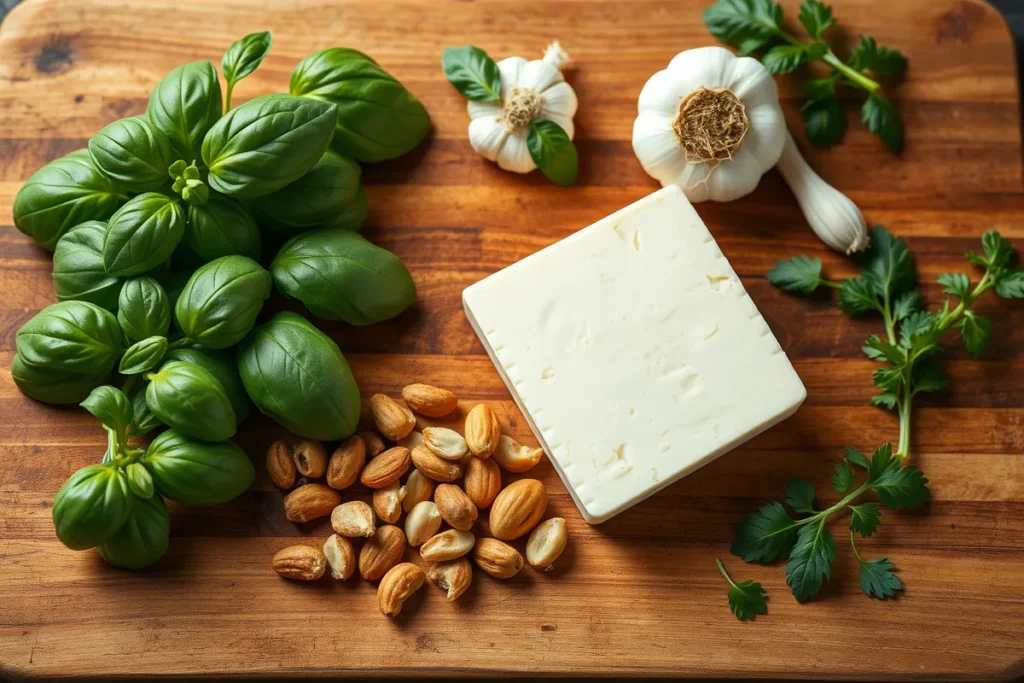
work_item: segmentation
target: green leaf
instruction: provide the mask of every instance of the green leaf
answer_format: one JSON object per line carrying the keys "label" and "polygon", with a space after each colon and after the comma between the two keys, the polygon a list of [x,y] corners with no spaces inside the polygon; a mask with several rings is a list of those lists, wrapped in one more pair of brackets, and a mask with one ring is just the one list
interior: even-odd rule
{"label": "green leaf", "polygon": [[815,490],[813,485],[809,482],[799,477],[792,477],[787,483],[785,490],[785,502],[795,511],[801,513],[810,513],[814,512],[813,506],[815,495]]}
{"label": "green leaf", "polygon": [[[93,304],[82,301],[63,301],[46,307],[19,329],[15,338],[16,353],[25,364],[53,373],[64,373],[78,375],[103,376],[114,369],[123,352],[123,335],[112,313]],[[104,382],[96,382],[96,386]]]}
{"label": "green leaf", "polygon": [[127,518],[136,499],[129,490],[127,479],[118,469],[110,465],[102,464],[88,466],[78,470],[68,479],[57,493],[53,503],[52,514],[57,537],[67,547],[74,550],[84,550],[102,543],[117,533]]}
{"label": "green leaf", "polygon": [[729,584],[728,597],[728,602],[731,612],[741,621],[754,619],[758,615],[767,614],[766,593],[761,584],[748,579],[737,584],[730,577],[720,559],[716,557],[716,563],[720,571]]}
{"label": "green leaf", "polygon": [[112,430],[121,436],[125,435],[133,416],[131,403],[122,391],[112,386],[106,385],[95,388],[80,405],[99,420],[106,427]]}
{"label": "green leaf", "polygon": [[89,152],[96,166],[108,177],[131,192],[140,193],[157,189],[166,182],[168,167],[172,159],[171,143],[163,132],[155,128],[146,116],[136,116],[118,120],[104,127],[89,140]]}
{"label": "green leaf", "polygon": [[899,458],[890,461],[885,468],[873,481],[873,487],[880,501],[889,508],[901,507],[912,509],[919,507],[930,499],[930,491],[926,485],[928,480],[918,468],[911,466],[901,466]]}
{"label": "green leaf", "polygon": [[857,315],[872,311],[880,311],[880,306],[874,286],[870,281],[863,277],[842,279],[839,290],[839,306],[842,311],[850,315]]}
{"label": "green leaf", "polygon": [[892,464],[899,468],[898,458],[894,460],[891,444],[887,442],[875,450],[870,459],[870,463],[868,469],[868,475],[869,481],[873,483],[879,479]]}
{"label": "green leaf", "polygon": [[880,351],[868,345],[864,345],[861,349],[862,351],[869,359],[880,362],[884,362],[886,360],[884,354]]}
{"label": "green leaf", "polygon": [[999,231],[991,230],[985,233],[982,238],[982,243],[983,249],[986,255],[986,264],[996,267],[1003,267],[1008,265],[1013,254],[1013,248],[1011,243],[1000,235]]}
{"label": "green leaf", "polygon": [[[329,150],[321,158],[313,168],[299,179],[274,193],[260,197],[252,202],[251,208],[260,225],[288,235],[294,235],[307,229],[326,225],[343,213],[359,200],[360,192],[361,169],[358,162]],[[236,251],[255,258],[252,254]]]}
{"label": "green leaf", "polygon": [[778,37],[783,19],[783,11],[781,6],[771,0],[720,0],[704,11],[702,18],[710,33],[723,42],[739,49],[741,55],[749,54],[768,45]]}
{"label": "green leaf", "polygon": [[798,18],[801,24],[807,32],[818,40],[822,40],[822,34],[835,24],[835,20],[832,15],[831,7],[822,3],[817,0],[804,0],[801,6]]}
{"label": "green leaf", "polygon": [[899,578],[892,571],[896,567],[886,557],[867,561],[861,561],[860,580],[862,590],[869,596],[881,599],[892,597],[897,590],[902,590],[903,586]]}
{"label": "green leaf", "polygon": [[164,336],[154,336],[135,343],[125,351],[119,366],[119,373],[125,375],[135,375],[150,371],[159,365],[167,351],[168,341]]}
{"label": "green leaf", "polygon": [[901,367],[883,367],[875,370],[872,377],[873,384],[880,389],[891,391],[895,391],[899,386],[903,378]]}
{"label": "green leaf", "polygon": [[145,400],[146,388],[144,387],[138,390],[132,398],[133,416],[132,423],[129,432],[129,436],[143,436],[164,424],[151,412]]}
{"label": "green leaf", "polygon": [[546,177],[557,185],[570,186],[575,183],[578,172],[578,158],[577,151],[568,135],[557,123],[547,120],[533,120],[530,125],[527,143],[531,157]]}
{"label": "green leaf", "polygon": [[175,156],[181,157],[165,171],[173,178],[180,177],[188,163],[193,162],[201,157],[202,142],[206,134],[222,115],[222,96],[220,83],[215,67],[208,61],[198,61],[177,67],[168,73],[151,93],[146,115],[150,122],[168,138]]}
{"label": "green leaf", "polygon": [[872,503],[866,503],[861,505],[851,505],[849,508],[851,512],[851,517],[849,526],[851,531],[858,533],[864,537],[870,537],[876,530],[880,520],[881,515],[876,505]]}
{"label": "green leaf", "polygon": [[103,246],[103,259],[106,272],[110,275],[121,277],[140,275],[166,262],[175,250],[185,231],[185,215],[180,205],[168,196],[157,192],[147,192],[131,198],[109,220]]}
{"label": "green leaf", "polygon": [[845,133],[847,123],[846,114],[839,101],[832,92],[824,92],[814,96],[801,107],[800,113],[804,123],[805,134],[808,140],[814,147],[827,148],[839,143],[842,139]]}
{"label": "green leaf", "polygon": [[976,315],[972,310],[966,309],[959,323],[959,327],[965,348],[976,358],[980,357],[990,340],[992,327],[989,319]]}
{"label": "green leaf", "polygon": [[473,101],[498,101],[501,96],[501,76],[497,65],[483,50],[471,45],[445,48],[442,55],[442,69],[449,82],[466,98]]}
{"label": "green leaf", "polygon": [[127,478],[129,487],[133,494],[138,497],[144,499],[148,499],[154,495],[154,484],[151,476],[142,464],[138,462],[132,462],[125,469],[125,474]]}
{"label": "green leaf", "polygon": [[771,562],[789,553],[796,539],[796,526],[781,503],[774,501],[762,507],[757,512],[746,515],[737,528],[730,552],[747,562]]}
{"label": "green leaf", "polygon": [[897,394],[893,391],[887,390],[871,397],[870,401],[870,405],[885,408],[889,410],[895,410],[897,406],[898,398]]}
{"label": "green leaf", "polygon": [[[187,210],[187,223],[183,241],[190,251],[204,261],[209,262],[228,255],[240,255],[259,261],[262,250],[262,241],[259,227],[249,208],[238,201],[218,193],[211,193],[208,201],[200,205],[190,205]],[[320,203],[318,193],[334,196],[332,186],[321,186],[313,193],[307,186],[304,201],[293,204],[306,207]],[[278,192],[286,192],[293,186],[302,184],[312,172]],[[257,202],[267,198],[262,196]]]}
{"label": "green leaf", "polygon": [[779,261],[766,275],[767,279],[774,285],[786,291],[809,293],[814,292],[823,281],[821,275],[822,263],[819,257],[810,258],[803,254],[792,258]]}
{"label": "green leaf", "polygon": [[141,461],[153,477],[157,492],[177,502],[192,505],[212,505],[226,502],[235,498],[248,488],[255,478],[255,471],[249,457],[234,442],[224,441],[213,443],[195,441],[171,428],[157,436],[150,445]]}
{"label": "green leaf", "polygon": [[20,354],[15,354],[11,364],[10,373],[14,382],[23,393],[41,402],[53,404],[77,404],[86,398],[92,389],[107,382],[109,378],[109,371],[86,374],[80,374],[60,369],[55,369],[27,363]]}
{"label": "green leaf", "polygon": [[160,496],[152,496],[148,498],[135,500],[128,518],[117,533],[97,547],[98,552],[104,560],[115,566],[127,569],[140,569],[156,562],[165,554],[169,544],[170,520],[166,505]]}
{"label": "green leaf", "polygon": [[855,476],[848,462],[844,460],[835,464],[835,473],[831,480],[834,488],[839,494],[844,494],[850,491],[853,487],[855,483]]}
{"label": "green leaf", "polygon": [[138,342],[156,336],[166,337],[169,331],[171,314],[169,300],[163,288],[153,277],[140,277],[127,280],[121,289],[117,315],[118,322],[127,339],[132,342]]}
{"label": "green leaf", "polygon": [[786,579],[795,598],[801,602],[808,600],[820,591],[824,580],[830,578],[830,567],[836,556],[836,547],[834,537],[825,527],[823,521],[806,525],[799,530],[796,543],[793,547],[786,568]]}
{"label": "green leaf", "polygon": [[911,386],[914,393],[922,391],[929,392],[938,391],[944,389],[949,383],[945,377],[941,367],[936,360],[928,358],[916,361],[912,371]]}
{"label": "green leaf", "polygon": [[923,309],[924,305],[922,294],[917,290],[909,290],[899,295],[893,304],[893,316],[897,321],[902,320],[914,313]]}
{"label": "green leaf", "polygon": [[271,274],[249,257],[235,255],[219,258],[197,269],[187,282],[175,306],[175,317],[177,329],[192,341],[206,349],[224,349],[239,343],[252,329],[256,319],[270,293],[272,285]]}
{"label": "green leaf", "polygon": [[146,402],[152,413],[164,423],[188,436],[205,441],[223,441],[235,435],[237,422],[232,405],[223,386],[215,376],[203,367],[180,361],[172,361],[162,366],[159,371],[146,376],[150,381],[146,391]]}
{"label": "green leaf", "polygon": [[234,84],[250,74],[257,68],[271,49],[272,41],[272,34],[268,31],[249,34],[232,44],[225,53],[222,59],[221,69],[225,80],[230,84]]}
{"label": "green leaf", "polygon": [[861,35],[859,43],[851,53],[848,64],[858,71],[870,71],[877,75],[886,76],[898,74],[905,70],[907,63],[906,58],[897,50],[883,46],[878,46],[874,38],[866,35]]}
{"label": "green leaf", "polygon": [[894,106],[890,101],[872,93],[861,107],[861,120],[867,127],[869,131],[880,138],[889,150],[895,154],[900,152],[903,142],[903,128],[898,114]]}
{"label": "green leaf", "polygon": [[87,221],[72,228],[57,242],[54,252],[52,277],[55,294],[59,300],[78,300],[91,302],[111,312],[117,311],[118,294],[121,288],[121,279],[106,274],[103,264],[102,247],[107,225],[100,221]]}
{"label": "green leaf", "polygon": [[938,282],[945,286],[943,293],[954,295],[962,299],[966,299],[970,293],[970,280],[968,275],[961,273],[943,273],[938,278]]}
{"label": "green leaf", "polygon": [[786,44],[773,47],[761,58],[764,66],[770,73],[778,75],[789,73],[793,71],[801,64],[809,61],[808,46],[803,44],[794,45]]}
{"label": "green leaf", "polygon": [[899,330],[900,342],[901,346],[907,349],[914,347],[914,340],[930,334],[935,323],[935,319],[932,315],[925,311],[915,311],[900,322]]}
{"label": "green leaf", "polygon": [[845,450],[845,456],[847,461],[854,465],[866,470],[870,470],[870,462],[866,455],[853,447],[847,446]]}
{"label": "green leaf", "polygon": [[907,247],[903,239],[894,236],[882,226],[878,225],[871,230],[869,247],[856,259],[863,270],[864,279],[872,284],[878,296],[889,294],[890,300],[895,301],[899,294],[913,289],[917,279],[913,254]]}
{"label": "green leaf", "polygon": [[[905,350],[880,338],[878,335],[872,335],[866,341],[864,349],[865,354],[876,360],[883,358],[896,365],[901,365],[905,363],[907,359]],[[878,358],[868,352],[868,348],[878,356]]]}
{"label": "green leaf", "polygon": [[1024,270],[1008,270],[1000,273],[994,288],[996,292],[1000,297],[1007,298],[1024,298]]}

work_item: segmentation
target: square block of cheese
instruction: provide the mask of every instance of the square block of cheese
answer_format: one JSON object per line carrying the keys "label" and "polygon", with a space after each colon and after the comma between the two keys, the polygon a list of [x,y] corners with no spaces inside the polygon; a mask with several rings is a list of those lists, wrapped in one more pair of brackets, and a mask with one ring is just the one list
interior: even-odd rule
{"label": "square block of cheese", "polygon": [[599,524],[793,414],[807,395],[801,380],[705,225],[679,188],[669,186],[467,288],[462,295],[466,314],[535,434],[588,523]]}

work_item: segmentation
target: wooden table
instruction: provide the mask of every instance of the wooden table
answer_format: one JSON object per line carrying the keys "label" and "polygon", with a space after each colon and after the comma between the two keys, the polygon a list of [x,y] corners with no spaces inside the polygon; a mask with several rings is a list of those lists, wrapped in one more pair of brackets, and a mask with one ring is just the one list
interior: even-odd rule
{"label": "wooden table", "polygon": [[[876,601],[860,593],[854,559],[842,539],[833,578],[815,601],[799,606],[788,593],[782,567],[744,566],[727,551],[741,515],[779,495],[788,477],[799,472],[827,492],[833,463],[847,443],[868,450],[898,435],[894,417],[869,406],[871,365],[858,348],[879,322],[849,319],[828,302],[793,298],[769,286],[763,275],[778,258],[801,252],[821,255],[830,274],[849,274],[853,265],[815,240],[779,175],[770,172],[753,195],[731,204],[697,207],[808,386],[809,398],[795,417],[599,528],[585,525],[548,464],[537,469],[551,491],[551,511],[568,519],[572,539],[568,556],[550,576],[526,571],[508,583],[480,577],[462,601],[449,605],[435,589],[424,590],[395,622],[381,617],[368,582],[291,584],[270,571],[270,554],[302,536],[321,542],[329,525],[294,526],[284,519],[280,496],[262,472],[254,489],[227,506],[173,510],[171,551],[158,566],[141,574],[112,570],[92,552],[74,553],[56,542],[50,521],[53,495],[70,472],[101,457],[105,436],[85,411],[42,406],[21,395],[8,375],[16,329],[52,300],[49,257],[11,226],[11,204],[20,184],[43,163],[84,145],[91,134],[117,117],[143,112],[149,91],[166,71],[189,60],[218,59],[232,40],[252,30],[273,29],[275,46],[265,64],[235,91],[240,98],[286,89],[290,70],[303,55],[325,46],[346,45],[368,51],[424,101],[435,122],[431,139],[407,158],[365,169],[371,216],[365,235],[405,258],[419,286],[419,305],[396,320],[367,330],[324,324],[350,359],[365,396],[425,380],[456,390],[465,407],[487,400],[500,410],[511,434],[533,441],[462,313],[462,288],[656,189],[634,158],[629,141],[637,96],[646,78],[682,49],[715,43],[699,22],[704,2],[673,0],[598,3],[585,0],[268,2],[33,0],[13,10],[0,31],[0,554],[0,673],[15,677],[234,674],[253,676],[572,674],[870,678],[1008,678],[1024,674],[1024,307],[988,297],[979,310],[997,320],[992,346],[980,362],[955,349],[945,356],[951,390],[920,399],[912,457],[930,478],[935,500],[919,514],[885,513],[880,533],[861,544],[868,556],[890,556],[907,588],[898,600]],[[909,77],[895,94],[908,130],[903,156],[893,157],[859,125],[854,101],[846,141],[833,151],[806,150],[812,165],[861,205],[869,222],[885,224],[917,251],[925,295],[939,301],[938,273],[965,269],[960,255],[990,226],[1024,246],[1020,120],[1011,37],[997,13],[979,0],[836,0],[835,12],[848,37],[865,32],[910,56]],[[579,186],[569,189],[499,171],[473,154],[466,139],[465,101],[446,83],[439,68],[441,47],[472,42],[495,56],[538,56],[550,39],[559,39],[577,59]],[[714,557],[724,558],[736,577],[762,580],[771,597],[768,616],[741,624],[729,612]],[[278,428],[255,418],[239,439],[258,463]],[[798,132],[799,77],[779,81],[787,115]]]}

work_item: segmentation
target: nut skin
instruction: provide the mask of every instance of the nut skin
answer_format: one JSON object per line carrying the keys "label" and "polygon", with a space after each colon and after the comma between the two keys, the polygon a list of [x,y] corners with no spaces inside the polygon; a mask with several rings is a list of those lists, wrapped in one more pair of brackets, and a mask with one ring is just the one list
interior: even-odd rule
{"label": "nut skin", "polygon": [[409,469],[411,462],[410,450],[397,446],[385,451],[369,462],[363,469],[360,480],[363,485],[373,489],[383,488],[399,480]]}
{"label": "nut skin", "polygon": [[526,549],[526,558],[530,565],[539,571],[548,571],[553,568],[554,563],[566,548],[568,538],[566,520],[558,516],[544,521],[533,530],[527,542]]}
{"label": "nut skin", "polygon": [[416,420],[411,410],[383,394],[375,394],[369,401],[370,412],[378,431],[386,438],[394,442],[398,441],[407,435],[415,428]]}
{"label": "nut skin", "polygon": [[326,473],[326,481],[328,486],[341,491],[351,486],[358,480],[366,462],[366,446],[362,437],[358,435],[353,435],[341,443],[331,456]]}
{"label": "nut skin", "polygon": [[309,483],[295,489],[284,497],[284,505],[287,519],[292,522],[301,523],[330,515],[334,509],[340,504],[340,494],[326,485],[319,483]]}
{"label": "nut skin", "polygon": [[419,470],[414,468],[409,474],[405,483],[402,487],[402,506],[404,511],[408,512],[419,503],[427,500],[431,500],[435,489],[436,483]]}
{"label": "nut skin", "polygon": [[461,463],[447,460],[438,456],[423,444],[413,448],[411,455],[413,465],[426,476],[433,480],[446,483],[453,482],[460,478],[462,474]]}
{"label": "nut skin", "polygon": [[496,578],[505,579],[515,576],[523,567],[524,561],[520,553],[513,547],[494,538],[479,538],[476,543],[473,553],[474,560],[484,572]]}
{"label": "nut skin", "polygon": [[407,543],[405,535],[401,528],[391,525],[382,525],[376,529],[375,534],[365,542],[359,554],[358,566],[361,577],[367,580],[378,580],[402,560]]}
{"label": "nut skin", "polygon": [[348,539],[333,533],[324,544],[323,551],[326,558],[331,578],[343,581],[351,577],[355,570],[357,561],[352,544]]}
{"label": "nut skin", "polygon": [[280,550],[273,556],[272,567],[282,577],[295,580],[312,581],[320,578],[324,574],[327,564],[326,555],[318,548],[301,544],[287,547]]}
{"label": "nut skin", "polygon": [[475,543],[475,538],[473,534],[467,531],[462,531],[454,529],[449,529],[430,537],[420,548],[420,556],[427,561],[446,561],[461,557],[473,550]]}
{"label": "nut skin", "polygon": [[435,504],[431,501],[424,501],[416,505],[407,515],[405,523],[405,535],[410,546],[417,547],[421,545],[437,533],[440,527],[442,520]]}
{"label": "nut skin", "polygon": [[363,431],[358,434],[364,442],[366,451],[367,458],[374,458],[385,450],[386,446],[382,438],[376,432],[370,431]]}
{"label": "nut skin", "polygon": [[493,458],[483,459],[473,457],[466,463],[464,483],[465,492],[478,509],[484,509],[490,506],[501,490],[501,470]]}
{"label": "nut skin", "polygon": [[338,535],[349,538],[370,537],[374,534],[375,529],[373,509],[363,501],[353,500],[337,506],[331,513],[331,526]]}
{"label": "nut skin", "polygon": [[403,511],[402,502],[404,488],[400,486],[399,481],[396,481],[386,487],[374,490],[372,499],[373,509],[377,516],[383,521],[389,524],[395,524],[399,519]]}
{"label": "nut skin", "polygon": [[507,435],[501,435],[498,445],[493,454],[494,458],[502,468],[511,473],[523,473],[533,468],[540,460],[543,453],[543,449],[523,446]]}
{"label": "nut skin", "polygon": [[293,457],[296,468],[299,474],[305,477],[313,479],[323,476],[327,469],[327,456],[323,446],[318,442],[305,439],[297,444],[293,451]]}
{"label": "nut skin", "polygon": [[423,430],[424,444],[434,453],[440,457],[449,460],[460,460],[467,454],[467,445],[465,439],[456,431],[441,427],[428,427]]}
{"label": "nut skin", "polygon": [[491,506],[489,521],[490,530],[495,538],[506,541],[518,538],[532,530],[542,519],[547,505],[547,496],[543,483],[534,479],[521,479],[509,485],[500,492]]}
{"label": "nut skin", "polygon": [[456,530],[469,531],[473,526],[478,516],[477,507],[463,490],[454,484],[439,484],[436,489],[434,495],[434,501],[442,518]]}
{"label": "nut skin", "polygon": [[457,398],[453,392],[426,384],[412,384],[403,388],[402,396],[408,406],[415,412],[428,417],[439,418],[451,413],[457,407]]}
{"label": "nut skin", "polygon": [[459,598],[469,588],[472,578],[472,570],[469,562],[464,556],[457,559],[434,563],[427,570],[428,579],[446,592],[446,596],[449,601],[453,601]]}
{"label": "nut skin", "polygon": [[400,613],[405,601],[421,588],[425,581],[426,576],[423,570],[413,563],[400,563],[390,569],[382,579],[378,587],[377,595],[379,607],[384,614],[390,617],[396,616]]}
{"label": "nut skin", "polygon": [[297,472],[291,452],[284,441],[275,441],[267,451],[266,463],[269,476],[273,484],[278,488],[284,490],[290,489],[295,483]]}
{"label": "nut skin", "polygon": [[485,404],[478,404],[468,414],[465,421],[465,437],[469,451],[479,458],[489,458],[497,447],[501,436],[500,424],[496,415],[492,408]]}

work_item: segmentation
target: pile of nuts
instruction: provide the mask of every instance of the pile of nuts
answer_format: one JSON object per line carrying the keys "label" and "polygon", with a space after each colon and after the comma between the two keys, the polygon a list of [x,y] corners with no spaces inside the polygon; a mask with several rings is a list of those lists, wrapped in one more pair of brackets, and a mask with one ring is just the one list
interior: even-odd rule
{"label": "pile of nuts", "polygon": [[[522,554],[508,542],[530,534],[525,547],[527,562],[538,571],[550,570],[567,545],[566,520],[557,517],[541,522],[548,504],[544,485],[536,479],[520,479],[502,488],[502,470],[519,475],[539,463],[543,450],[524,446],[502,433],[496,413],[486,404],[478,404],[466,415],[464,435],[446,427],[427,427],[417,432],[414,412],[432,419],[448,416],[457,408],[457,397],[450,391],[424,384],[412,384],[402,390],[404,405],[380,393],[369,399],[370,414],[377,431],[362,431],[342,442],[329,458],[320,442],[302,440],[292,449],[279,440],[267,452],[267,470],[275,486],[290,491],[283,500],[288,520],[300,523],[329,516],[334,533],[320,549],[309,545],[292,545],[275,554],[272,568],[285,578],[312,581],[329,572],[332,579],[347,580],[357,571],[364,580],[380,581],[377,593],[380,610],[389,617],[398,615],[405,601],[429,579],[454,601],[468,589],[473,575],[468,554],[482,571],[501,580],[515,576],[525,564]],[[360,500],[342,501],[341,492],[358,482],[372,490],[372,506]],[[403,562],[407,545],[418,549],[421,559],[430,563],[426,571],[413,562]],[[489,508],[489,537],[473,534],[482,510]],[[357,555],[351,539],[366,539]],[[404,526],[397,525],[405,512]],[[387,447],[384,438],[397,445]]]}

